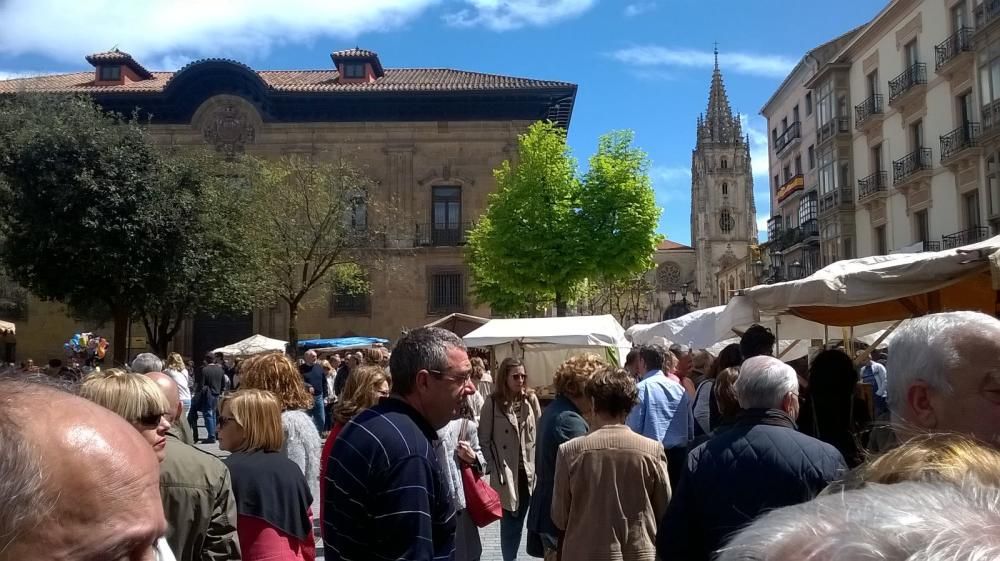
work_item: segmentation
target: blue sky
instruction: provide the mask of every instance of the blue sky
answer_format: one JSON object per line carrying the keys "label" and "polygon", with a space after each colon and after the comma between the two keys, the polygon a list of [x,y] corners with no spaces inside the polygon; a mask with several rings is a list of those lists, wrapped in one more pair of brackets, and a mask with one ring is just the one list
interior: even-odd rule
{"label": "blue sky", "polygon": [[175,0],[72,2],[68,0],[8,0],[0,3],[0,76],[86,69],[85,54],[117,47],[129,52],[151,70],[173,70],[191,60],[209,56],[234,58],[259,69],[328,68],[330,51],[357,46],[377,51],[385,67],[443,67],[574,82],[580,86],[570,130],[570,144],[582,164],[595,149],[598,135],[616,129],[634,129],[637,144],[649,153],[658,203],[664,210],[659,232],[676,241],[689,243],[690,166],[696,116],[705,110],[711,73],[713,42],[719,41],[720,61],[732,107],[747,116],[744,130],[751,135],[758,217],[768,216],[766,128],[758,110],[805,51],[867,21],[885,4],[878,0],[842,0],[822,10],[802,0],[450,0]]}

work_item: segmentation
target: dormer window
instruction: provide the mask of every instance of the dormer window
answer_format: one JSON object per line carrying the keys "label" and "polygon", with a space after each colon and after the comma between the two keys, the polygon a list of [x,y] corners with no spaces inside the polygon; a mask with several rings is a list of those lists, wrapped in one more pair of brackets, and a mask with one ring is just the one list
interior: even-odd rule
{"label": "dormer window", "polygon": [[99,77],[100,81],[119,81],[121,78],[121,66],[99,66]]}
{"label": "dormer window", "polygon": [[344,71],[344,77],[350,79],[361,79],[366,77],[365,64],[361,63],[346,63],[343,65]]}

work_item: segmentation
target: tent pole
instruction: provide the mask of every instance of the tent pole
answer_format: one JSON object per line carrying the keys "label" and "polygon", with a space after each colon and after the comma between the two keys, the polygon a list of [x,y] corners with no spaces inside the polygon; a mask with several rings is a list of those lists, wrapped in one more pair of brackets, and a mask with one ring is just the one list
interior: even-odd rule
{"label": "tent pole", "polygon": [[874,349],[875,349],[905,320],[898,320],[891,326],[884,331],[882,335],[875,340],[872,344],[855,359],[855,365],[858,366],[868,358]]}
{"label": "tent pole", "polygon": [[[800,339],[796,339],[791,342],[784,350],[780,352],[776,358],[780,359],[788,353],[795,346],[802,340]],[[778,345],[780,346],[780,339]]]}
{"label": "tent pole", "polygon": [[829,327],[828,325],[824,325],[824,349],[829,343]]}

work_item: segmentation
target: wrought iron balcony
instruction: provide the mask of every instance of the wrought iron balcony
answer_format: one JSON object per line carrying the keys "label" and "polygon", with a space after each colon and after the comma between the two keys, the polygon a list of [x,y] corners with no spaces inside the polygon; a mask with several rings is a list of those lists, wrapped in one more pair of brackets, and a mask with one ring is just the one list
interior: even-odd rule
{"label": "wrought iron balcony", "polygon": [[980,123],[970,122],[940,137],[941,155],[941,160],[943,163],[953,158],[961,153],[966,149],[978,146],[978,139],[980,135]]}
{"label": "wrought iron balcony", "polygon": [[975,7],[974,14],[974,20],[977,33],[984,31],[987,27],[1000,20],[1000,0],[987,0]]}
{"label": "wrought iron balcony", "polygon": [[816,143],[821,144],[839,135],[850,133],[850,127],[849,118],[845,117],[838,117],[830,120],[820,126],[817,132],[818,139]]}
{"label": "wrought iron balcony", "polygon": [[857,129],[861,129],[869,123],[873,122],[875,117],[881,116],[884,112],[883,103],[883,96],[880,94],[876,94],[855,106],[856,117],[855,126]]}
{"label": "wrought iron balcony", "polygon": [[926,252],[941,251],[941,242],[935,241],[923,241],[923,251]]}
{"label": "wrought iron balcony", "polygon": [[452,223],[448,224],[442,223],[416,224],[416,230],[415,245],[423,247],[430,246],[456,246],[465,245],[467,241],[467,233],[475,224],[467,222],[465,223]]}
{"label": "wrought iron balcony", "polygon": [[935,47],[936,71],[939,72],[950,63],[966,52],[970,52],[974,49],[972,40],[973,30],[967,27],[962,27],[950,37]]}
{"label": "wrought iron balcony", "polygon": [[800,225],[800,229],[803,239],[806,239],[819,236],[819,223],[814,214],[813,217],[807,219]]}
{"label": "wrought iron balcony", "polygon": [[779,136],[775,142],[775,153],[779,153],[781,152],[795,141],[801,137],[801,129],[799,121],[795,121]]}
{"label": "wrought iron balcony", "polygon": [[933,168],[932,159],[932,152],[930,148],[920,148],[893,162],[893,180],[895,184],[904,183],[912,178],[921,171],[928,171]]}
{"label": "wrought iron balcony", "polygon": [[858,180],[858,202],[864,203],[886,194],[888,185],[887,176],[887,172],[883,171],[878,171],[863,179]]}
{"label": "wrought iron balcony", "polygon": [[917,86],[926,84],[927,79],[926,72],[926,64],[922,63],[915,63],[889,82],[889,88],[890,92],[889,101],[890,104],[903,98],[904,95],[914,90]]}
{"label": "wrought iron balcony", "polygon": [[849,211],[854,209],[853,190],[851,187],[844,187],[822,194],[818,200],[819,216],[825,216],[831,213],[843,210]]}
{"label": "wrought iron balcony", "polygon": [[984,226],[976,226],[946,236],[942,236],[942,245],[944,249],[950,249],[963,246],[981,241],[985,239],[989,236],[989,228]]}
{"label": "wrought iron balcony", "polygon": [[767,223],[768,240],[775,240],[782,234],[783,224],[783,217],[779,215],[780,216],[774,216],[769,219]]}
{"label": "wrought iron balcony", "polygon": [[778,203],[782,202],[795,192],[800,191],[804,189],[804,177],[802,174],[798,174],[788,179],[776,192],[776,199]]}
{"label": "wrought iron balcony", "polygon": [[1000,99],[998,99],[981,107],[981,128],[983,139],[987,137],[995,135],[1000,132]]}

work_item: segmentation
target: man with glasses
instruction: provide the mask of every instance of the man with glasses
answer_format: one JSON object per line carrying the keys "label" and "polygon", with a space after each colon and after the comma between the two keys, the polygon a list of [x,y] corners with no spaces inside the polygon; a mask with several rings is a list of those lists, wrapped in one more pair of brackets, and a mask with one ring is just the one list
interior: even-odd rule
{"label": "man with glasses", "polygon": [[399,340],[391,356],[392,395],[372,408],[358,414],[339,434],[327,466],[322,521],[326,560],[376,559],[451,559],[454,551],[455,515],[443,475],[439,469],[433,444],[438,430],[457,416],[466,397],[476,391],[471,381],[472,368],[464,344],[455,334],[439,328],[420,328],[411,331]]}

